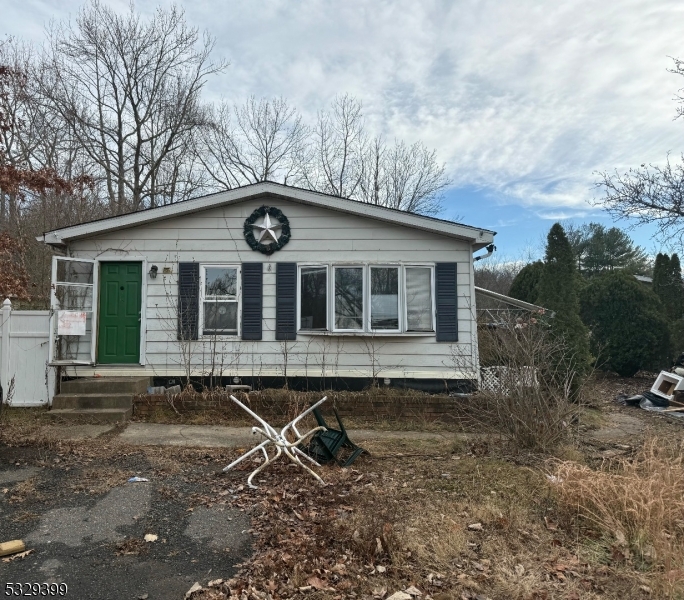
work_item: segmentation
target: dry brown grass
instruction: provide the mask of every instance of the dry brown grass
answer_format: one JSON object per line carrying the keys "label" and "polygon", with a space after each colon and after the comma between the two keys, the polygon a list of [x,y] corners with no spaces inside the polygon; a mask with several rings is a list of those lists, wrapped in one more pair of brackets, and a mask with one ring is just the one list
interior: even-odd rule
{"label": "dry brown grass", "polygon": [[11,520],[14,522],[25,523],[39,519],[40,515],[34,512],[28,511],[21,511],[12,516]]}
{"label": "dry brown grass", "polygon": [[666,444],[655,436],[645,442],[633,458],[621,458],[604,464],[597,470],[572,462],[560,462],[554,469],[559,504],[569,522],[579,520],[598,530],[606,539],[614,560],[621,559],[627,562],[633,562],[640,568],[662,574],[657,579],[660,593],[668,597],[681,597],[684,592],[684,442]]}
{"label": "dry brown grass", "polygon": [[36,502],[43,500],[44,496],[36,487],[37,480],[36,476],[20,482],[10,489],[8,493],[9,502],[13,504],[21,503],[29,501]]}
{"label": "dry brown grass", "polygon": [[148,553],[149,545],[144,540],[136,538],[125,538],[125,539],[117,543],[115,549],[115,554],[119,556],[125,556],[130,555],[137,556]]}
{"label": "dry brown grass", "polygon": [[75,493],[85,493],[91,495],[101,495],[120,485],[124,484],[130,476],[127,472],[114,468],[102,467],[95,469],[85,469],[75,477],[69,485]]}

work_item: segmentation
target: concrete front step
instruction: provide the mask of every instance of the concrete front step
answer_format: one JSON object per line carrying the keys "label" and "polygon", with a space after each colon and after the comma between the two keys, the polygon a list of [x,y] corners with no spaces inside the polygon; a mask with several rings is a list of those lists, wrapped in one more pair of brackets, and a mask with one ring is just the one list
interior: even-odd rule
{"label": "concrete front step", "polygon": [[129,393],[123,393],[119,394],[111,393],[90,393],[86,394],[70,393],[63,393],[54,397],[52,405],[53,409],[95,409],[99,408],[106,409],[120,408],[127,409],[131,409],[133,404],[133,394]]}
{"label": "concrete front step", "polygon": [[117,408],[101,408],[93,409],[71,408],[65,409],[53,409],[47,413],[53,418],[59,418],[70,421],[85,420],[92,422],[109,423],[126,421],[131,415],[133,409]]}
{"label": "concrete front step", "polygon": [[130,377],[105,377],[83,378],[64,381],[61,384],[60,390],[62,394],[132,394],[145,393],[151,382],[151,377],[132,376]]}

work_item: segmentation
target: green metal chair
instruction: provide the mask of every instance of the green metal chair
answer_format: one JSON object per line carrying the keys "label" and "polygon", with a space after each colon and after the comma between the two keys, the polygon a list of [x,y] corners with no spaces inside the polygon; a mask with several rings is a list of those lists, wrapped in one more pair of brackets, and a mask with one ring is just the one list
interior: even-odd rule
{"label": "green metal chair", "polygon": [[[315,434],[307,446],[303,448],[304,452],[319,463],[324,464],[334,461],[339,465],[343,467],[349,466],[363,453],[369,454],[369,452],[353,443],[349,438],[346,430],[340,418],[338,411],[333,407],[333,410],[339,426],[339,430],[330,427],[326,422],[317,406],[312,411],[318,425],[324,427],[326,431],[320,431]],[[344,460],[339,458],[339,454],[343,448],[351,450],[351,454]]]}

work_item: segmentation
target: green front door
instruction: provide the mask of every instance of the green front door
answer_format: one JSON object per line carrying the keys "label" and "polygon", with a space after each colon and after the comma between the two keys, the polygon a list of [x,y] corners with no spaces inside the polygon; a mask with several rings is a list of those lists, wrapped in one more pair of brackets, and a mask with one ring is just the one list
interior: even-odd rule
{"label": "green front door", "polygon": [[97,363],[139,363],[140,355],[142,262],[101,262],[100,267],[98,345]]}

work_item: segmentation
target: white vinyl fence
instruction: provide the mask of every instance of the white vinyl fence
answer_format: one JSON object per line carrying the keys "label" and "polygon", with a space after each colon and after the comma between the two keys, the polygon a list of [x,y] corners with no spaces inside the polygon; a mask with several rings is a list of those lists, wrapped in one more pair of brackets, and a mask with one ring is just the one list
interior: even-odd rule
{"label": "white vinyl fence", "polygon": [[2,306],[0,321],[0,383],[3,393],[3,400],[13,406],[37,406],[52,402],[55,385],[55,375],[54,368],[48,367],[49,311],[36,311],[12,310],[10,299],[6,299]]}

